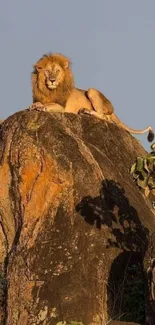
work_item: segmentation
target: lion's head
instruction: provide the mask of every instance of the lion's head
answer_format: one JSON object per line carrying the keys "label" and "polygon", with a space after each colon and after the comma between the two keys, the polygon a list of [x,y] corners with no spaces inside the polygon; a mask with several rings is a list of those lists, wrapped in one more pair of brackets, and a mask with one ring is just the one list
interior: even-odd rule
{"label": "lion's head", "polygon": [[34,66],[34,70],[32,74],[32,80],[35,76],[35,80],[37,81],[37,86],[41,91],[47,95],[47,96],[51,94],[53,90],[59,89],[61,92],[74,87],[74,80],[72,72],[70,66],[70,62],[68,58],[63,55],[57,53],[53,54],[51,53],[43,56]]}

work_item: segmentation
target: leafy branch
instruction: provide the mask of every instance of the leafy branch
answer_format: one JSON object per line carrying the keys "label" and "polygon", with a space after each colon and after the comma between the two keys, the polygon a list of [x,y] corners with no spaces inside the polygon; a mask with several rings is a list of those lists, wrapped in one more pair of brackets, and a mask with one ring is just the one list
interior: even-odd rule
{"label": "leafy branch", "polygon": [[135,181],[139,188],[144,189],[145,196],[147,197],[151,194],[149,193],[155,194],[155,144],[154,142],[151,146],[152,151],[144,157],[137,157],[136,161],[131,167],[130,172],[133,176],[134,181]]}

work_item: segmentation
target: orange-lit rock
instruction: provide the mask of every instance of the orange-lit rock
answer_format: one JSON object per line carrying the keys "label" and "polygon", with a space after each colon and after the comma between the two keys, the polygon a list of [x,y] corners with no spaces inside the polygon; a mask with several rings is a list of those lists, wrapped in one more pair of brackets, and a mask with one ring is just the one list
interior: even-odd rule
{"label": "orange-lit rock", "polygon": [[[149,286],[147,282],[147,270],[150,265],[150,259],[154,251],[150,252],[151,242],[149,238],[153,233],[155,228],[154,213],[150,201],[145,199],[134,183],[128,171],[137,156],[145,153],[143,149],[135,139],[125,131],[108,122],[100,121],[90,116],[66,114],[65,115],[25,110],[17,113],[10,117],[1,125],[0,144],[0,254],[1,272],[4,283],[4,297],[0,298],[2,319],[5,314],[6,325],[57,325],[68,324],[72,321],[80,322],[86,325],[105,325],[111,319],[127,317],[135,323],[140,323],[136,315],[139,311],[140,306],[131,305],[127,308],[127,295],[131,293],[132,286],[137,292],[145,283],[145,303],[144,297],[140,296],[141,302],[149,313],[148,324],[152,324],[154,308],[150,300]],[[152,250],[155,245],[153,239]],[[110,324],[122,324],[118,322]]]}

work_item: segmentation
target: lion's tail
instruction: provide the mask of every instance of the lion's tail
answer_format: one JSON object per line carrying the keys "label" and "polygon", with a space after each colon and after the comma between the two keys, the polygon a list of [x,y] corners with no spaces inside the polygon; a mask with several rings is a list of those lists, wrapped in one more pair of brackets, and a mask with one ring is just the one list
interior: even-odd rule
{"label": "lion's tail", "polygon": [[133,129],[127,126],[127,125],[120,121],[118,117],[113,113],[112,115],[111,113],[111,117],[110,115],[112,121],[116,124],[124,129],[130,133],[137,134],[143,134],[147,132],[149,132],[148,135],[148,141],[151,142],[154,140],[154,132],[151,126],[149,126],[144,129],[139,130],[135,129]]}

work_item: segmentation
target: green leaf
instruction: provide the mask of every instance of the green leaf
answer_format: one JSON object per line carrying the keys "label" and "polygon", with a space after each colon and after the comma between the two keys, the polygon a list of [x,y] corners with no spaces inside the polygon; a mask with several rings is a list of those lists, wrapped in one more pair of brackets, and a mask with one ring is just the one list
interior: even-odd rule
{"label": "green leaf", "polygon": [[147,163],[147,159],[144,159],[144,168],[148,173],[149,171],[149,169]]}
{"label": "green leaf", "polygon": [[144,180],[138,179],[137,182],[138,186],[142,188],[143,188],[147,187],[147,183],[148,181],[146,177]]}
{"label": "green leaf", "polygon": [[136,170],[138,171],[142,171],[143,169],[144,163],[144,159],[141,157],[137,157],[137,163]]}
{"label": "green leaf", "polygon": [[134,163],[131,167],[130,172],[131,174],[134,173],[136,167],[136,163]]}

